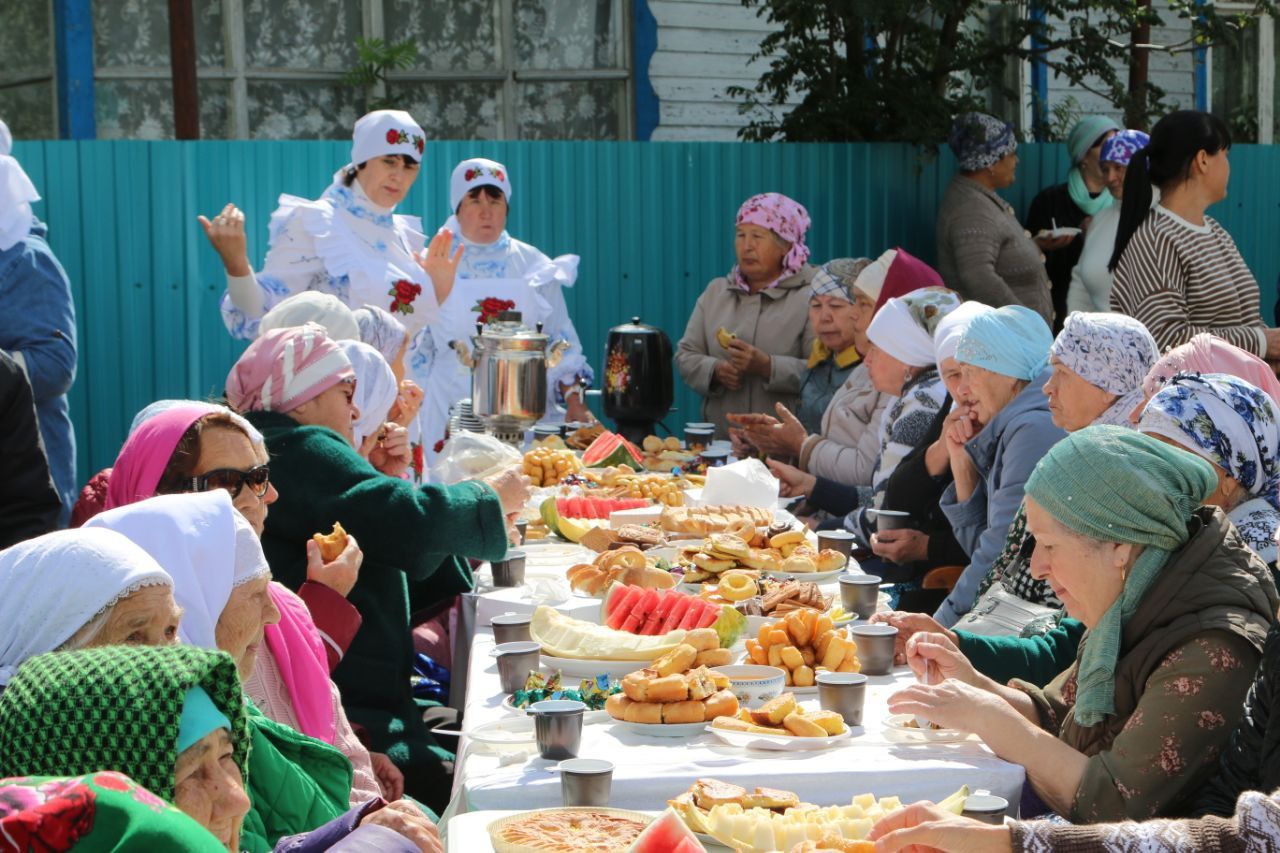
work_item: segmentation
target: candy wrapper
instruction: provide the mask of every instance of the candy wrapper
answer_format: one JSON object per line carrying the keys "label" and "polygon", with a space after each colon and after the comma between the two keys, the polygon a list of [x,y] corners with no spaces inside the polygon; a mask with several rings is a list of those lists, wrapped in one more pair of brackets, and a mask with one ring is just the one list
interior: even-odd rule
{"label": "candy wrapper", "polygon": [[608,675],[603,675],[581,680],[578,689],[564,689],[561,672],[557,671],[552,676],[545,676],[538,672],[531,672],[523,689],[517,691],[513,694],[512,702],[515,707],[524,708],[535,702],[552,699],[561,699],[581,701],[587,705],[589,710],[602,710],[608,697],[621,691],[620,684],[612,683]]}

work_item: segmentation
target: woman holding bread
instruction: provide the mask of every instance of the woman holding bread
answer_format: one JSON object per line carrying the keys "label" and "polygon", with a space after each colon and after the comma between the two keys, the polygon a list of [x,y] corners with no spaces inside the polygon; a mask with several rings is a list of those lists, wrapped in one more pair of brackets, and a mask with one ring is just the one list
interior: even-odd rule
{"label": "woman holding bread", "polygon": [[1047,452],[1025,484],[1027,526],[1037,540],[1032,571],[1048,580],[1070,615],[1088,629],[1073,664],[1042,689],[1015,678],[1006,687],[980,674],[943,634],[917,634],[906,647],[909,664],[927,681],[896,693],[888,703],[893,712],[921,715],[938,725],[978,734],[999,757],[1025,766],[1030,787],[1047,808],[1078,824],[1179,814],[1215,770],[1240,711],[1279,601],[1268,567],[1242,544],[1222,510],[1203,505],[1218,484],[1212,466],[1198,456],[1123,427],[1100,425],[1073,432]]}
{"label": "woman holding bread", "polygon": [[814,336],[808,320],[808,286],[815,270],[806,263],[810,252],[803,239],[811,221],[803,205],[779,193],[766,193],[749,198],[738,210],[733,236],[737,262],[726,276],[713,279],[698,299],[677,348],[675,362],[683,380],[703,397],[702,420],[716,424],[717,438],[728,438],[728,412],[772,412],[776,403],[793,406],[799,394]]}

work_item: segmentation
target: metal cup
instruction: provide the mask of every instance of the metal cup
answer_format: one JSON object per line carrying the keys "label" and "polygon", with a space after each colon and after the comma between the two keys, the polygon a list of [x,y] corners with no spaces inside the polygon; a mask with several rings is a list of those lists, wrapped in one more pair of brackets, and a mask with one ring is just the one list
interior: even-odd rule
{"label": "metal cup", "polygon": [[515,528],[522,544],[526,539],[527,529],[529,522],[526,520],[515,521]]}
{"label": "metal cup", "polygon": [[910,513],[901,511],[885,510],[875,510],[877,532],[882,532],[901,529],[910,529],[913,523]]}
{"label": "metal cup", "polygon": [[584,703],[570,700],[546,700],[530,705],[528,711],[534,717],[536,742],[541,756],[549,760],[561,760],[575,758],[580,747],[584,715],[587,707]]}
{"label": "metal cup", "polygon": [[684,438],[686,446],[691,451],[708,448],[714,439],[715,425],[710,423],[702,422],[698,423],[686,423],[684,430]]}
{"label": "metal cup", "polygon": [[490,624],[496,644],[505,644],[531,641],[530,625],[532,617],[528,614],[507,613],[493,617]]}
{"label": "metal cup", "polygon": [[862,619],[867,619],[876,612],[878,604],[879,587],[881,580],[880,576],[860,574],[843,574],[838,577],[843,610],[847,612],[854,612]]}
{"label": "metal cup", "polygon": [[558,769],[561,775],[562,803],[566,807],[605,807],[609,804],[613,763],[604,760],[575,758],[560,762]]}
{"label": "metal cup", "polygon": [[504,643],[494,647],[493,654],[496,658],[502,690],[507,693],[513,693],[524,688],[529,672],[538,669],[540,662],[541,646],[538,642],[525,641]]}
{"label": "metal cup", "polygon": [[892,668],[896,638],[899,630],[891,625],[881,624],[853,625],[849,630],[857,646],[857,656],[861,666],[861,672],[866,675],[884,675],[889,673]]}
{"label": "metal cup", "polygon": [[841,715],[848,727],[861,726],[865,699],[866,675],[858,673],[822,672],[817,674],[816,679],[820,707],[824,710],[833,711]]}
{"label": "metal cup", "polygon": [[495,587],[514,587],[523,585],[525,576],[526,552],[522,550],[509,550],[503,559],[492,563],[493,578]]}
{"label": "metal cup", "polygon": [[1006,799],[981,790],[965,799],[962,815],[991,825],[1003,825],[1009,804]]}
{"label": "metal cup", "polygon": [[851,555],[856,538],[853,533],[843,530],[817,531],[819,550],[831,549],[836,551],[848,559]]}

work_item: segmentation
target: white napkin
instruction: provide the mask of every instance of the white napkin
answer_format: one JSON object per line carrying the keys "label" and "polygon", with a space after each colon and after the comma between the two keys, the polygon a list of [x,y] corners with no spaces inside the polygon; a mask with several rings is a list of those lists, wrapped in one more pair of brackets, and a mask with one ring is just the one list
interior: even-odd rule
{"label": "white napkin", "polygon": [[526,577],[526,582],[522,588],[523,600],[534,605],[562,603],[570,599],[571,591],[566,579],[543,575],[531,577]]}
{"label": "white napkin", "polygon": [[702,491],[701,500],[704,505],[747,505],[771,510],[776,508],[780,489],[779,481],[760,460],[751,458],[708,470],[706,484]]}

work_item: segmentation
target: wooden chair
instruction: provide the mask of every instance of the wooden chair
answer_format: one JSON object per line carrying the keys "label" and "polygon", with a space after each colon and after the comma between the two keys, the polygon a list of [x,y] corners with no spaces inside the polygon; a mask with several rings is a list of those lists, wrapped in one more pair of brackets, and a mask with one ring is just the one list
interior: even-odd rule
{"label": "wooden chair", "polygon": [[958,565],[937,567],[927,572],[921,582],[922,589],[938,589],[950,591],[957,582],[965,567]]}

